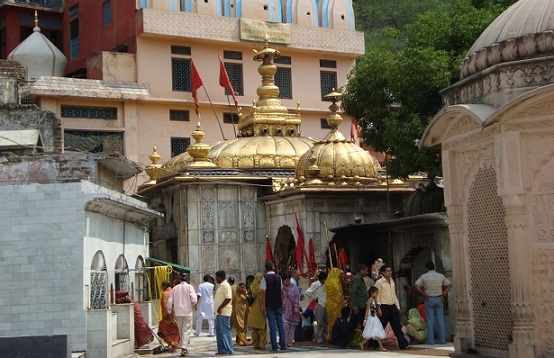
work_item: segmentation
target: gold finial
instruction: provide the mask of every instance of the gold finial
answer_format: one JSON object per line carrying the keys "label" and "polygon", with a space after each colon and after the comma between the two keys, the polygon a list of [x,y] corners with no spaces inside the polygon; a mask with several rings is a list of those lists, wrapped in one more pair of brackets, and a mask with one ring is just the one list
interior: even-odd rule
{"label": "gold finial", "polygon": [[197,122],[196,130],[190,135],[195,139],[195,143],[191,144],[187,149],[187,153],[193,158],[193,162],[186,168],[215,168],[218,166],[213,163],[206,159],[206,158],[209,153],[210,149],[209,145],[201,142],[206,135],[201,129],[201,123]]}
{"label": "gold finial", "polygon": [[38,17],[38,13],[36,9],[35,11],[34,15],[34,19],[35,29],[39,29],[38,23],[39,23]]}
{"label": "gold finial", "polygon": [[161,167],[161,165],[157,163],[161,158],[161,156],[157,153],[157,149],[155,145],[153,148],[153,152],[149,157],[150,161],[151,159],[152,164],[145,167],[145,172],[149,175],[150,179],[151,180],[144,184],[146,184],[151,185],[156,184],[157,178],[158,178]]}
{"label": "gold finial", "polygon": [[341,96],[341,93],[337,92],[334,87],[329,93],[323,97],[328,98],[333,102],[329,107],[331,114],[327,117],[327,121],[332,130],[336,130],[343,120],[341,116],[337,112],[339,109],[339,105],[335,104]]}

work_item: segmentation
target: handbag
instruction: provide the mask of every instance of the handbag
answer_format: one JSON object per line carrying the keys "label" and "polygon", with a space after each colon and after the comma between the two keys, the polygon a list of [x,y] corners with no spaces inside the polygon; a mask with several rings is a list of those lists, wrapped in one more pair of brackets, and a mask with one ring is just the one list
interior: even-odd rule
{"label": "handbag", "polygon": [[254,299],[253,295],[249,292],[246,297],[246,301],[249,307],[250,306],[253,304],[254,300]]}

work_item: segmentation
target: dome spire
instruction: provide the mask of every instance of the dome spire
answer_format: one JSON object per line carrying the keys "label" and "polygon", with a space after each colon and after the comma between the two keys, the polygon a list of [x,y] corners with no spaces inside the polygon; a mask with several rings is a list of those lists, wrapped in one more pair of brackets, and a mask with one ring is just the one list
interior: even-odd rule
{"label": "dome spire", "polygon": [[283,106],[279,97],[279,87],[275,85],[274,78],[277,68],[274,62],[275,58],[280,56],[280,51],[270,47],[268,35],[265,35],[263,49],[259,51],[254,50],[253,60],[261,63],[258,68],[258,72],[262,77],[262,83],[257,89],[258,100],[254,102],[250,114],[239,119],[238,126],[240,137],[264,136],[292,136],[296,137],[300,136],[300,126],[301,122],[300,107],[298,103],[296,113],[289,113],[287,108]]}
{"label": "dome spire", "polygon": [[38,17],[38,13],[36,9],[35,11],[34,18],[35,16],[34,22],[35,26],[33,30],[34,31],[36,32],[40,32],[40,27],[38,26],[39,22]]}
{"label": "dome spire", "polygon": [[196,128],[193,132],[191,136],[195,139],[196,142],[188,147],[187,150],[188,154],[193,158],[193,162],[186,168],[217,168],[218,166],[211,162],[206,159],[207,156],[210,150],[210,146],[208,144],[202,143],[202,139],[207,135],[201,130],[201,125],[198,121]]}

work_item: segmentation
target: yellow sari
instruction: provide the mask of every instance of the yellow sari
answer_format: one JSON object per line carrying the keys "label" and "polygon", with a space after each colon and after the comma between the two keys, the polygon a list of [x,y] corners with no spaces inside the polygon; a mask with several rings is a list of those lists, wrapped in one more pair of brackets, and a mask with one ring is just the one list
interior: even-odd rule
{"label": "yellow sari", "polygon": [[233,297],[232,303],[233,307],[232,323],[235,328],[236,332],[236,344],[239,345],[244,346],[248,344],[246,333],[246,323],[248,316],[248,311],[249,309],[247,305],[246,296],[247,293],[245,284],[241,282],[238,284],[236,292]]}
{"label": "yellow sari", "polygon": [[326,309],[328,317],[328,324],[327,341],[332,341],[332,331],[335,321],[339,318],[341,314],[341,310],[344,305],[344,300],[342,290],[341,275],[341,271],[337,268],[331,269],[325,282],[326,296]]}
{"label": "yellow sari", "polygon": [[248,327],[250,328],[252,335],[252,344],[255,349],[264,349],[267,342],[266,327],[266,319],[261,310],[261,304],[260,297],[261,293],[260,286],[263,275],[261,273],[257,273],[250,287],[250,291],[255,299],[250,307],[248,318]]}

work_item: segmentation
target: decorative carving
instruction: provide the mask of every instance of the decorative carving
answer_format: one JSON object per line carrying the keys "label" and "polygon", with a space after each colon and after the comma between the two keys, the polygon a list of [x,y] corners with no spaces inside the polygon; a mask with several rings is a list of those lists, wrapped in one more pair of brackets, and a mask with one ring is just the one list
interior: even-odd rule
{"label": "decorative carving", "polygon": [[[554,160],[554,133],[533,133],[531,134],[524,134],[524,139],[522,147],[523,153],[528,153],[526,156],[526,172],[530,174],[529,178],[532,178],[538,174],[545,166],[548,162]],[[530,179],[528,182],[528,187],[533,183]]]}
{"label": "decorative carving", "polygon": [[203,245],[201,249],[202,260],[201,262],[202,268],[201,268],[203,272],[214,272],[220,268],[216,268],[216,250],[217,246],[213,245]]}
{"label": "decorative carving", "polygon": [[236,202],[224,201],[219,201],[217,205],[218,205],[218,213],[217,217],[218,221],[218,228],[238,228],[238,211],[237,207]]}
{"label": "decorative carving", "polygon": [[[540,160],[534,165],[539,165],[542,170],[532,171],[532,178],[540,178],[529,182],[533,190],[531,196],[531,205],[532,229],[534,233],[533,237],[543,242],[550,242],[554,241],[554,184],[551,177],[545,174],[540,173],[551,173],[554,169],[554,151],[551,147],[549,151],[550,156],[542,159],[551,159],[546,165],[544,160]],[[538,143],[532,143],[538,147],[542,141]]]}
{"label": "decorative carving", "polygon": [[226,244],[233,243],[238,244],[239,242],[238,238],[238,234],[236,230],[227,230],[225,231],[219,231],[218,234],[218,244]]}
{"label": "decorative carving", "polygon": [[243,215],[243,227],[246,228],[253,228],[254,226],[254,220],[255,202],[251,201],[246,201],[242,203]]}
{"label": "decorative carving", "polygon": [[544,328],[554,326],[554,287],[551,282],[554,282],[554,247],[551,245],[546,246],[545,245],[534,247],[532,256],[533,270],[531,277],[534,277],[535,301],[539,303],[535,306],[536,328],[536,339],[537,341],[536,348],[544,351],[535,353],[537,357],[550,357],[554,356],[554,338],[549,330]]}
{"label": "decorative carving", "polygon": [[258,269],[257,265],[258,259],[258,253],[257,246],[254,244],[250,245],[243,245],[243,269],[247,272],[253,272]]}
{"label": "decorative carving", "polygon": [[205,244],[211,244],[215,243],[215,232],[212,230],[203,230],[202,233],[202,243]]}
{"label": "decorative carving", "polygon": [[201,190],[201,200],[206,201],[212,201],[215,195],[214,190],[213,188],[206,188],[202,187]]}
{"label": "decorative carving", "polygon": [[207,202],[205,201],[201,203],[202,209],[202,229],[214,229],[215,227],[214,209],[215,203],[213,202]]}
{"label": "decorative carving", "polygon": [[255,199],[255,191],[251,188],[242,188],[241,191],[241,198],[246,201]]}
{"label": "decorative carving", "polygon": [[[554,82],[554,67],[553,56],[530,59],[522,61],[499,63],[492,66],[473,76],[469,77],[440,92],[445,106],[466,103],[477,103],[484,96],[494,93],[501,92],[506,96],[511,98],[519,93],[508,94],[516,89],[532,87],[543,86]],[[494,57],[489,51],[487,59]],[[469,59],[472,61],[476,54]],[[477,67],[471,62],[471,66]]]}
{"label": "decorative carving", "polygon": [[446,133],[444,137],[445,139],[458,136],[458,135],[463,134],[476,129],[481,129],[480,125],[476,123],[476,121],[469,116],[465,116],[456,120],[449,128]]}
{"label": "decorative carving", "polygon": [[255,230],[244,230],[243,233],[243,242],[246,243],[253,243],[256,241],[255,238]]}
{"label": "decorative carving", "polygon": [[224,246],[219,246],[219,269],[226,270],[239,270],[240,266],[239,245],[226,245]]}

